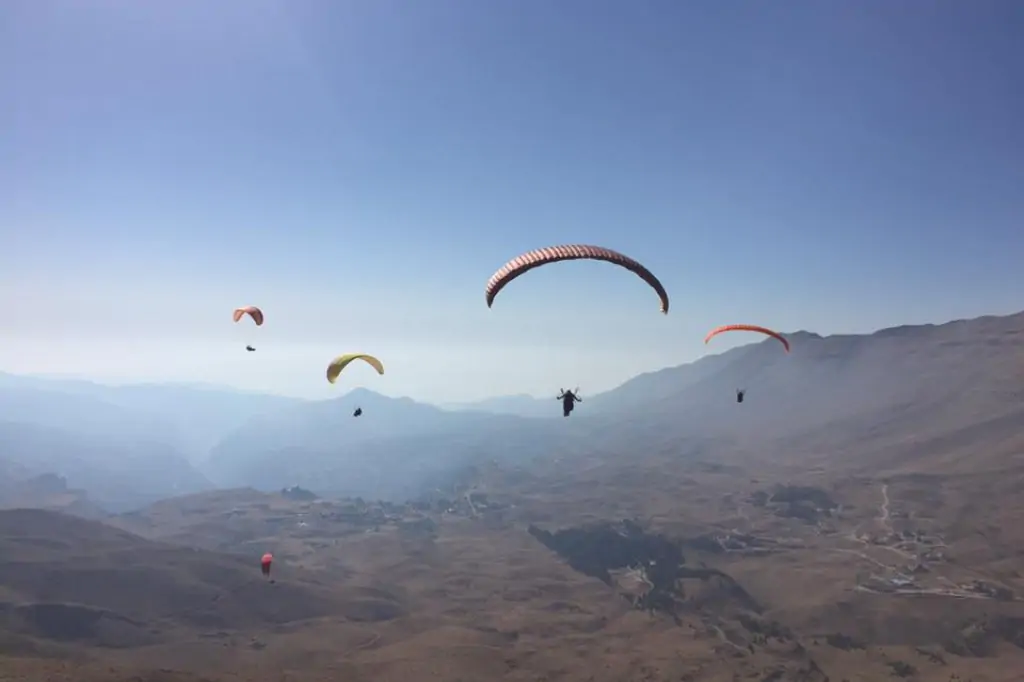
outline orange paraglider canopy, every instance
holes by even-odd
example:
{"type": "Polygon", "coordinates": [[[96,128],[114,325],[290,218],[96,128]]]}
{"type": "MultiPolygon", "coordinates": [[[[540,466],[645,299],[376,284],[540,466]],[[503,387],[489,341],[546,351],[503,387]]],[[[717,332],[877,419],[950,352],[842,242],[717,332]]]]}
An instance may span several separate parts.
{"type": "Polygon", "coordinates": [[[264,315],[260,308],[253,306],[244,306],[234,310],[233,315],[233,321],[237,323],[244,315],[248,314],[254,321],[257,326],[261,326],[264,321],[264,315]]]}
{"type": "Polygon", "coordinates": [[[780,341],[788,354],[790,351],[790,345],[787,339],[779,333],[768,328],[756,325],[738,324],[729,325],[719,326],[708,333],[704,340],[705,345],[715,336],[722,333],[732,331],[743,331],[758,332],[772,337],[780,341]]]}

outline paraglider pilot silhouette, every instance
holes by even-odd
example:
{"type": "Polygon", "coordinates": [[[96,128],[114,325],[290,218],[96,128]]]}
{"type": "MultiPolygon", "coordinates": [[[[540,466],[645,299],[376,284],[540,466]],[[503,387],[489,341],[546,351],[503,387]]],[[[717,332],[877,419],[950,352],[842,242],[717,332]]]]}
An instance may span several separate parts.
{"type": "Polygon", "coordinates": [[[556,399],[561,400],[563,407],[563,417],[569,417],[574,408],[576,402],[582,402],[582,399],[575,393],[579,390],[577,387],[576,392],[570,390],[560,389],[560,392],[556,399]]]}
{"type": "Polygon", "coordinates": [[[741,403],[744,401],[745,393],[745,389],[736,389],[736,399],[737,403],[741,403]]]}

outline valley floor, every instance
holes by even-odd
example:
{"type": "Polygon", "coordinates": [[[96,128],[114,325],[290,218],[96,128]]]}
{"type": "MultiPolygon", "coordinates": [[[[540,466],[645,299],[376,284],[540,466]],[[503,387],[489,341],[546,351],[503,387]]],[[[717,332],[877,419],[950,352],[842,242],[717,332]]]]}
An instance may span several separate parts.
{"type": "MultiPolygon", "coordinates": [[[[167,682],[230,680],[345,680],[351,682],[498,680],[678,681],[785,680],[866,682],[894,677],[936,681],[1011,682],[1024,670],[1024,589],[1009,528],[979,524],[976,491],[1003,484],[991,479],[949,479],[937,494],[931,481],[910,478],[829,480],[777,471],[770,475],[694,466],[683,475],[607,469],[576,470],[572,482],[554,469],[511,487],[500,472],[484,475],[445,498],[415,507],[326,501],[294,502],[271,496],[249,503],[219,503],[215,494],[121,519],[125,529],[207,550],[258,553],[274,548],[275,582],[246,583],[246,599],[275,601],[291,588],[295,615],[230,616],[233,601],[215,593],[208,613],[152,613],[145,644],[116,643],[116,634],[48,638],[26,626],[2,636],[0,680],[147,680],[167,682]],[[666,584],[657,563],[673,545],[682,553],[682,569],[666,584]],[[334,604],[326,613],[303,613],[307,593],[297,590],[317,590],[334,604]],[[646,494],[617,494],[626,488],[646,494]]],[[[0,602],[45,601],[45,595],[6,594],[0,602]]],[[[101,594],[78,598],[103,608],[101,594]]]]}

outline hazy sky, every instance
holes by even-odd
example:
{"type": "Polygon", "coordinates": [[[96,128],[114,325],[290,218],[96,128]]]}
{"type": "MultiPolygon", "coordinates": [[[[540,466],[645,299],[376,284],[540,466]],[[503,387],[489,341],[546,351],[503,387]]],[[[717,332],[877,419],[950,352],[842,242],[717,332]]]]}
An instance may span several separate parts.
{"type": "Polygon", "coordinates": [[[512,393],[545,394],[576,383],[592,394],[642,372],[689,361],[703,354],[702,335],[712,325],[739,321],[831,333],[1024,309],[1020,296],[1024,212],[1024,3],[1006,1],[710,2],[675,0],[176,0],[172,2],[5,0],[0,12],[0,370],[74,374],[100,379],[204,381],[313,397],[338,393],[322,378],[326,362],[341,351],[376,352],[388,367],[384,378],[361,366],[346,372],[345,383],[430,401],[456,401],[512,393]],[[508,287],[488,311],[482,289],[491,272],[522,250],[572,241],[605,245],[640,259],[662,279],[673,300],[669,316],[658,314],[656,295],[632,274],[602,263],[567,263],[533,272],[508,287]],[[231,309],[250,302],[264,307],[265,327],[231,324],[231,309]]]}

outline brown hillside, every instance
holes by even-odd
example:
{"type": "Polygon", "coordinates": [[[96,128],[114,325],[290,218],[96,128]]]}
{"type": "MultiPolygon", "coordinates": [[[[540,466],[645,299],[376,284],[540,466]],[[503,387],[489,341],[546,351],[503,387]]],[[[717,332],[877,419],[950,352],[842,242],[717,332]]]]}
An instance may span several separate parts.
{"type": "MultiPolygon", "coordinates": [[[[803,332],[791,335],[792,353],[787,356],[773,339],[635,380],[648,393],[662,398],[622,417],[601,414],[599,428],[608,439],[608,450],[621,450],[624,442],[653,451],[693,446],[707,440],[719,456],[731,452],[746,459],[779,459],[810,466],[840,467],[870,474],[928,469],[966,472],[1024,464],[1024,439],[1018,426],[1024,418],[1024,313],[1001,317],[992,316],[943,324],[900,327],[863,335],[819,336],[803,332]],[[742,386],[749,390],[745,404],[735,404],[733,389],[742,386]],[[680,388],[672,394],[666,390],[674,383],[680,388]]],[[[616,392],[637,392],[629,384],[602,397],[601,407],[614,407],[616,392]]]]}
{"type": "MultiPolygon", "coordinates": [[[[255,632],[330,615],[364,620],[367,603],[357,591],[328,590],[312,575],[297,574],[284,566],[278,567],[278,580],[270,584],[260,576],[257,557],[240,557],[156,543],[102,524],[41,510],[0,511],[0,598],[8,630],[48,640],[117,647],[174,641],[180,631],[238,631],[255,632]]],[[[385,596],[375,596],[383,609],[385,596]]],[[[390,608],[397,612],[401,608],[395,603],[390,608]]]]}
{"type": "Polygon", "coordinates": [[[41,475],[12,477],[0,483],[0,509],[47,509],[89,519],[101,520],[106,518],[110,515],[91,501],[87,493],[83,490],[69,488],[63,478],[51,473],[41,475]]]}

